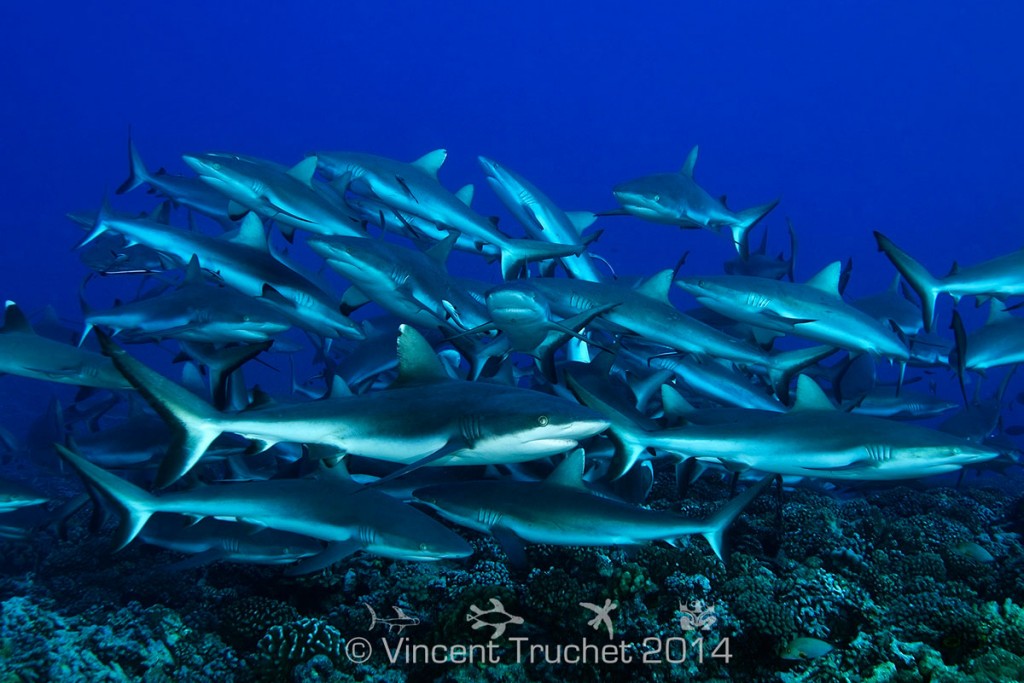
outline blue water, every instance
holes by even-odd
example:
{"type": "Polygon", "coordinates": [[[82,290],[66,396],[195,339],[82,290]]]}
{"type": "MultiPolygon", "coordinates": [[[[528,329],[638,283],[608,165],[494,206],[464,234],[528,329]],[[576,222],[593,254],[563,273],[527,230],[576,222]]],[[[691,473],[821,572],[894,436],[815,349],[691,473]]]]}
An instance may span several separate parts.
{"type": "MultiPolygon", "coordinates": [[[[484,154],[523,174],[565,209],[613,209],[612,185],[640,175],[677,170],[693,144],[702,148],[695,176],[713,195],[728,194],[730,206],[743,208],[781,197],[781,204],[766,220],[773,252],[787,251],[786,218],[792,219],[800,241],[796,280],[805,280],[832,260],[853,258],[852,297],[880,291],[895,273],[870,234],[882,230],[937,274],[954,262],[973,264],[1023,246],[1024,59],[1019,36],[1024,4],[1009,1],[978,3],[809,2],[551,3],[531,0],[513,3],[269,3],[5,3],[0,9],[0,63],[4,64],[0,110],[3,210],[0,214],[0,294],[33,314],[51,303],[69,323],[79,319],[76,293],[86,270],[70,247],[81,237],[65,213],[94,210],[126,177],[129,127],[148,166],[185,173],[180,154],[195,151],[235,151],[289,164],[318,149],[359,150],[409,161],[438,146],[450,152],[439,178],[450,189],[474,182],[479,213],[503,216],[502,226],[517,234],[515,223],[486,185],[475,156],[484,154]]],[[[671,266],[688,251],[688,272],[716,272],[733,254],[729,242],[710,234],[609,216],[598,223],[605,233],[592,250],[609,259],[619,274],[646,274],[671,266]]],[[[32,416],[15,395],[29,391],[42,406],[50,387],[7,377],[0,386],[0,402],[15,416],[32,416]]],[[[116,206],[135,211],[153,206],[145,196],[116,197],[116,206]]],[[[939,330],[949,323],[949,299],[940,304],[939,330]]]]}

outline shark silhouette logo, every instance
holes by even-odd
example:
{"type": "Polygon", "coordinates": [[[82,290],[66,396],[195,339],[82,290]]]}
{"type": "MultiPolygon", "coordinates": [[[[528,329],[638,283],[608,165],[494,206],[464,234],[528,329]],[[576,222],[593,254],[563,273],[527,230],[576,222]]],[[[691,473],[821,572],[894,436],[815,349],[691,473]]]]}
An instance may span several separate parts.
{"type": "Polygon", "coordinates": [[[614,631],[610,616],[610,612],[618,608],[618,604],[607,598],[602,607],[592,603],[584,602],[578,603],[583,607],[593,612],[598,615],[586,622],[596,630],[598,630],[602,624],[607,628],[609,639],[613,638],[614,631]]]}
{"type": "Polygon", "coordinates": [[[388,628],[388,632],[393,633],[397,628],[399,636],[406,627],[419,625],[420,621],[417,617],[408,617],[398,605],[392,607],[397,616],[386,618],[378,618],[373,609],[369,604],[363,603],[369,612],[371,617],[371,622],[368,630],[372,631],[378,623],[383,624],[388,628]]]}
{"type": "Polygon", "coordinates": [[[683,631],[689,631],[700,630],[709,631],[717,622],[717,618],[714,605],[707,606],[700,600],[690,601],[689,606],[684,606],[682,602],[679,603],[680,619],[680,626],[683,631]]]}
{"type": "Polygon", "coordinates": [[[503,635],[507,626],[513,624],[519,625],[524,623],[524,618],[507,613],[501,602],[496,598],[490,598],[491,609],[483,610],[474,604],[470,604],[470,611],[466,615],[466,620],[473,622],[472,627],[475,631],[486,626],[495,629],[489,639],[494,640],[503,635]]]}

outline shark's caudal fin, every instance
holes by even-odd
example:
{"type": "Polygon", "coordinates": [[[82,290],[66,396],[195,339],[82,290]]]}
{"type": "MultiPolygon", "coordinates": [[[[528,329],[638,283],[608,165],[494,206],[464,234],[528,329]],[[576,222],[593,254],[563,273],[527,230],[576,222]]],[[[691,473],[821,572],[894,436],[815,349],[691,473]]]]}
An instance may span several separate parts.
{"type": "Polygon", "coordinates": [[[937,296],[942,290],[942,285],[940,280],[932,276],[923,266],[898,247],[882,233],[875,230],[874,234],[879,248],[889,259],[921,299],[923,320],[927,332],[931,332],[934,325],[935,309],[937,296]]]}
{"type": "Polygon", "coordinates": [[[585,246],[581,244],[559,244],[534,240],[522,239],[509,239],[500,245],[501,255],[501,267],[503,279],[507,281],[515,279],[524,265],[530,262],[580,254],[585,246]]]}
{"type": "Polygon", "coordinates": [[[136,536],[156,509],[157,498],[140,488],[106,471],[82,458],[60,444],[54,444],[61,458],[74,468],[87,483],[95,488],[115,506],[121,515],[121,523],[115,537],[116,550],[122,549],[136,536]]]}
{"type": "Polygon", "coordinates": [[[732,238],[739,254],[744,259],[749,258],[749,242],[747,234],[756,224],[778,205],[779,199],[735,213],[736,221],[729,226],[732,233],[732,238]]]}
{"type": "Polygon", "coordinates": [[[160,465],[154,485],[158,488],[163,488],[174,482],[191,469],[205,452],[208,447],[222,432],[222,415],[207,403],[184,388],[150,369],[130,356],[101,332],[97,332],[104,353],[111,358],[115,366],[148,403],[171,427],[173,436],[166,455],[160,465]]]}
{"type": "Polygon", "coordinates": [[[129,133],[129,177],[116,189],[116,194],[123,194],[136,188],[143,184],[150,182],[150,176],[134,144],[130,130],[129,133]]]}
{"type": "Polygon", "coordinates": [[[725,533],[729,527],[746,507],[774,480],[777,475],[768,475],[731,500],[708,520],[709,530],[701,534],[706,538],[715,554],[724,562],[723,547],[725,533]]]}

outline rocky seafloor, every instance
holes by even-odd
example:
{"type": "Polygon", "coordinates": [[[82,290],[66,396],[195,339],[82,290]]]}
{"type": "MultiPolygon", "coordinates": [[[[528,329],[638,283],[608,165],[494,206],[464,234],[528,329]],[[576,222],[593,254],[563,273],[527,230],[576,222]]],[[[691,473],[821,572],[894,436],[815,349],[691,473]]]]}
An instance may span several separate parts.
{"type": "MultiPolygon", "coordinates": [[[[876,487],[840,495],[805,486],[758,498],[730,531],[733,550],[726,567],[699,536],[680,545],[622,549],[528,546],[525,564],[513,566],[495,541],[466,531],[477,552],[464,563],[411,563],[360,554],[318,575],[290,578],[279,568],[220,563],[193,569],[174,568],[182,556],[137,542],[112,555],[109,535],[88,532],[89,514],[77,513],[64,535],[38,531],[28,540],[4,540],[0,580],[0,681],[683,681],[1024,681],[1024,548],[1018,535],[1024,525],[1024,500],[1015,479],[970,480],[961,488],[876,487]],[[471,617],[471,605],[489,611],[492,597],[519,619],[494,639],[497,629],[471,617]],[[782,659],[783,649],[796,638],[817,638],[835,648],[796,659],[782,659]],[[617,605],[609,614],[614,635],[579,603],[605,604],[608,599],[617,605]],[[695,614],[703,608],[706,615],[693,631],[695,614]],[[979,546],[992,556],[969,551],[979,546]]],[[[669,475],[659,475],[649,503],[700,518],[715,510],[729,494],[725,481],[708,475],[679,502],[669,475]]]]}

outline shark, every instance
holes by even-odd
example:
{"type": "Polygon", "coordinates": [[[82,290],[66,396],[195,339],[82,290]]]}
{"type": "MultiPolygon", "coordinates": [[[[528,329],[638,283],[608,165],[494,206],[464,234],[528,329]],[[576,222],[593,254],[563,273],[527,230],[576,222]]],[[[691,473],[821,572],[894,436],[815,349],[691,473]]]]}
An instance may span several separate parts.
{"type": "Polygon", "coordinates": [[[0,331],[0,374],[10,374],[48,381],[82,386],[113,389],[130,389],[131,385],[119,373],[109,359],[97,353],[85,350],[38,335],[20,308],[12,301],[6,301],[5,306],[5,317],[4,326],[0,331]]]}
{"type": "Polygon", "coordinates": [[[9,512],[23,508],[42,504],[48,502],[49,498],[18,482],[4,479],[0,479],[0,513],[9,512]]]}
{"type": "Polygon", "coordinates": [[[961,268],[955,263],[949,274],[944,277],[935,277],[922,265],[880,232],[875,230],[874,234],[879,248],[889,259],[920,298],[922,306],[922,316],[926,331],[931,332],[934,327],[937,296],[943,293],[950,295],[956,302],[966,296],[1003,300],[1009,297],[1024,294],[1024,278],[1019,277],[1024,268],[1024,248],[975,265],[961,268]]]}
{"type": "Polygon", "coordinates": [[[270,251],[265,230],[259,218],[253,213],[246,215],[237,230],[216,238],[194,231],[184,231],[154,220],[117,215],[105,204],[97,216],[92,230],[78,246],[83,246],[108,231],[119,233],[133,242],[145,245],[173,258],[179,267],[185,266],[195,255],[205,270],[217,275],[222,281],[246,295],[263,297],[297,324],[327,338],[343,337],[357,339],[364,337],[359,325],[341,313],[339,302],[319,285],[282,261],[270,251]]]}
{"type": "Polygon", "coordinates": [[[863,352],[905,363],[910,358],[906,345],[893,330],[866,313],[846,303],[840,295],[838,286],[842,263],[836,260],[804,284],[738,275],[686,277],[676,280],[676,285],[691,294],[703,305],[719,313],[748,324],[802,337],[849,350],[863,352]]]}
{"type": "Polygon", "coordinates": [[[474,240],[481,252],[487,244],[500,250],[501,269],[504,280],[513,279],[528,262],[578,254],[583,248],[581,243],[559,244],[511,238],[501,232],[493,222],[473,211],[470,205],[473,192],[472,186],[466,186],[455,195],[442,186],[438,179],[438,172],[447,157],[447,150],[439,149],[428,153],[409,164],[371,154],[348,152],[318,152],[314,154],[321,172],[334,181],[336,187],[340,184],[354,193],[379,200],[398,216],[413,215],[448,230],[453,230],[474,240]]]}
{"type": "Polygon", "coordinates": [[[718,232],[723,228],[730,230],[737,251],[744,257],[748,256],[743,251],[747,241],[747,232],[778,205],[778,200],[737,212],[728,209],[722,200],[714,198],[695,181],[694,174],[699,148],[695,145],[689,153],[681,170],[676,173],[653,174],[621,183],[612,192],[625,212],[652,222],[690,229],[706,229],[718,232]]]}
{"type": "Polygon", "coordinates": [[[452,379],[426,340],[410,326],[402,325],[398,338],[399,377],[388,389],[355,396],[333,396],[328,400],[288,404],[269,403],[236,413],[222,413],[203,400],[139,362],[101,334],[100,339],[105,352],[146,401],[170,425],[174,436],[156,477],[156,487],[166,487],[191,469],[214,440],[223,433],[234,433],[257,442],[264,450],[277,442],[317,444],[336,448],[340,453],[350,453],[407,465],[400,473],[426,465],[470,465],[527,461],[564,452],[607,428],[608,423],[596,413],[568,399],[518,387],[452,379]]]}
{"type": "Polygon", "coordinates": [[[769,353],[740,339],[730,336],[679,311],[668,299],[674,271],[666,268],[633,287],[611,282],[599,283],[561,278],[532,278],[502,285],[492,291],[516,290],[536,292],[549,302],[550,308],[557,315],[571,317],[600,307],[617,304],[594,321],[604,325],[614,326],[615,331],[627,330],[654,343],[702,357],[712,356],[749,367],[762,369],[769,374],[773,388],[779,396],[787,396],[789,380],[801,369],[834,352],[832,347],[817,347],[777,353],[769,353]]]}
{"type": "Polygon", "coordinates": [[[373,489],[337,479],[281,479],[205,486],[156,496],[89,462],[63,446],[56,444],[59,456],[78,473],[82,479],[113,505],[122,519],[115,536],[115,548],[120,551],[138,535],[152,515],[159,512],[183,514],[195,518],[242,520],[256,528],[269,528],[319,539],[330,543],[321,560],[331,559],[328,565],[360,550],[396,559],[426,561],[470,556],[472,548],[466,541],[428,515],[373,489]]]}
{"type": "Polygon", "coordinates": [[[206,517],[193,524],[177,515],[159,514],[152,516],[137,537],[144,542],[164,549],[191,555],[188,559],[175,564],[173,568],[179,570],[206,565],[220,561],[247,564],[272,565],[287,565],[324,552],[324,542],[305,535],[268,528],[255,531],[251,525],[206,517]]]}
{"type": "Polygon", "coordinates": [[[533,238],[559,244],[574,244],[580,246],[581,254],[560,257],[563,267],[575,278],[596,282],[605,279],[588,253],[583,251],[584,243],[582,232],[593,224],[597,217],[593,212],[564,212],[547,196],[521,175],[493,160],[480,156],[478,160],[491,187],[508,209],[519,221],[533,238]]]}
{"type": "Polygon", "coordinates": [[[955,471],[967,465],[977,464],[998,457],[998,450],[918,425],[837,410],[817,384],[804,374],[798,378],[794,405],[785,413],[749,411],[745,419],[709,424],[685,424],[680,427],[650,431],[635,419],[601,397],[592,382],[577,380],[573,374],[567,373],[569,387],[583,403],[601,412],[611,423],[609,433],[616,444],[614,474],[625,473],[647,449],[661,450],[686,459],[693,458],[718,463],[735,471],[753,469],[776,474],[863,481],[912,479],[955,471]]]}
{"type": "Polygon", "coordinates": [[[482,325],[489,319],[486,308],[465,289],[459,281],[448,273],[445,263],[457,236],[452,235],[423,252],[375,239],[338,237],[310,239],[306,242],[312,250],[325,259],[329,266],[347,278],[360,293],[405,322],[425,327],[440,326],[464,330],[482,325]]]}
{"type": "Polygon", "coordinates": [[[129,177],[116,189],[116,194],[124,194],[144,185],[148,185],[151,192],[170,199],[173,203],[196,211],[214,219],[226,229],[235,227],[229,215],[229,199],[222,193],[200,178],[170,174],[162,168],[155,172],[148,171],[129,132],[129,177]]]}
{"type": "Polygon", "coordinates": [[[747,489],[707,520],[694,520],[673,512],[647,509],[595,494],[588,489],[583,480],[585,457],[582,451],[576,451],[566,459],[542,482],[527,482],[504,480],[441,484],[418,489],[414,493],[416,499],[458,525],[495,536],[506,547],[513,548],[521,542],[577,546],[639,545],[659,541],[675,545],[683,538],[698,534],[704,536],[717,556],[722,559],[725,532],[746,506],[764,490],[774,477],[768,476],[747,489]]]}
{"type": "Polygon", "coordinates": [[[113,334],[132,341],[172,338],[195,342],[219,344],[234,343],[252,343],[266,341],[290,328],[292,322],[275,307],[266,301],[243,294],[234,289],[205,283],[197,256],[193,255],[186,270],[185,279],[177,289],[103,310],[91,310],[82,298],[85,325],[79,345],[96,325],[112,328],[113,334]]]}
{"type": "Polygon", "coordinates": [[[307,157],[289,169],[277,164],[245,156],[225,153],[202,154],[186,154],[182,158],[204,181],[230,199],[229,216],[240,216],[250,210],[267,219],[274,219],[281,227],[287,239],[291,240],[295,229],[301,229],[321,235],[366,236],[361,219],[351,215],[351,211],[336,194],[314,183],[313,177],[317,167],[317,158],[307,157]]]}
{"type": "Polygon", "coordinates": [[[969,370],[981,373],[990,368],[1016,364],[1024,362],[1024,319],[1013,315],[997,301],[991,301],[988,317],[984,326],[967,336],[966,340],[957,339],[966,348],[958,348],[958,356],[962,356],[963,370],[969,370]]]}

